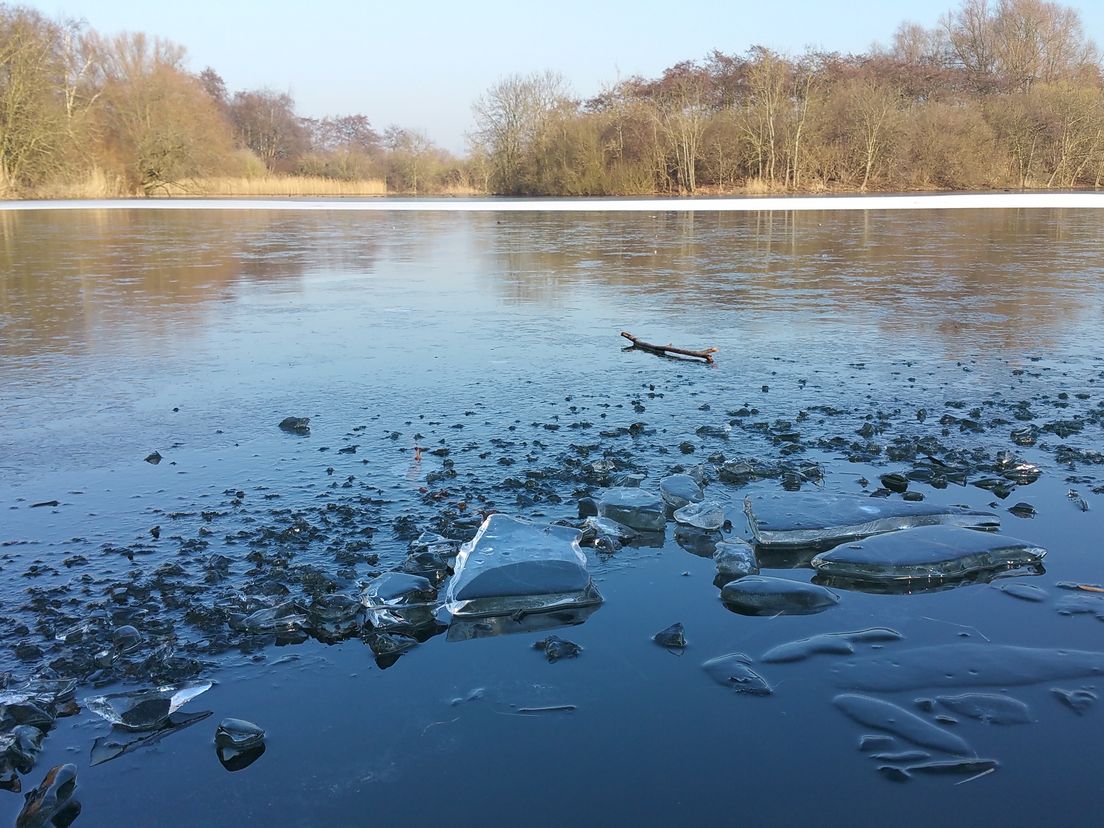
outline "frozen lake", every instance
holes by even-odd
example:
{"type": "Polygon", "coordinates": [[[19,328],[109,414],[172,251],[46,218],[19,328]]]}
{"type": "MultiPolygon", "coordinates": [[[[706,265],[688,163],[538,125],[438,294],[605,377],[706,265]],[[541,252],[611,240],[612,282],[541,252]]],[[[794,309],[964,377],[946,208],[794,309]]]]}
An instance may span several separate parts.
{"type": "MultiPolygon", "coordinates": [[[[11,691],[44,667],[78,682],[79,713],[56,718],[30,773],[19,773],[24,794],[56,763],[76,764],[81,826],[382,823],[671,824],[748,818],[769,823],[928,825],[934,823],[1093,824],[1104,720],[1095,698],[1104,685],[1101,593],[1066,587],[1102,583],[1104,370],[1104,214],[1097,194],[1038,196],[1021,209],[1014,195],[862,199],[713,201],[447,202],[442,207],[391,202],[162,202],[0,206],[0,668],[11,691]],[[840,600],[815,615],[742,615],[721,602],[710,540],[666,531],[608,554],[585,549],[603,605],[554,633],[583,647],[579,657],[550,662],[532,646],[546,631],[462,639],[443,621],[414,630],[411,649],[390,656],[367,624],[340,635],[242,628],[239,617],[292,601],[310,609],[324,596],[359,598],[366,583],[406,561],[411,537],[426,529],[465,541],[492,510],[543,522],[578,519],[578,502],[628,478],[648,490],[678,468],[705,475],[707,497],[727,505],[724,539],[752,538],[742,500],[808,493],[873,494],[894,473],[927,504],[992,512],[1006,533],[1048,550],[1043,565],[906,588],[827,581],[811,569],[812,552],[759,550],[762,575],[826,585],[840,600]],[[861,693],[905,709],[998,765],[988,774],[916,772],[902,785],[877,768],[928,760],[873,758],[857,746],[880,708],[837,698],[861,693]],[[100,694],[200,678],[216,684],[182,710],[213,715],[99,764],[92,745],[113,732],[82,700],[100,694]],[[265,754],[233,773],[216,758],[213,730],[223,717],[246,718],[268,731],[265,754]],[[799,638],[887,628],[900,637],[780,663],[762,656],[799,638]],[[1028,706],[1028,723],[993,725],[933,699],[965,693],[1000,694],[1028,706]],[[759,698],[719,686],[703,662],[740,651],[774,691],[759,698]],[[977,652],[960,645],[984,645],[997,661],[1031,663],[1027,682],[963,683],[977,652]],[[622,329],[652,342],[719,349],[713,366],[623,349],[622,329]],[[99,657],[122,625],[134,626],[142,642],[118,657],[99,657]],[[651,637],[676,621],[685,624],[687,649],[664,650],[651,637]],[[1049,666],[1057,649],[1084,651],[1079,675],[1049,666]],[[879,658],[877,679],[851,680],[859,658],[879,658]],[[277,428],[287,416],[310,417],[309,437],[277,428]]],[[[885,755],[921,750],[938,762],[954,755],[898,736],[885,755]]],[[[15,819],[24,796],[0,790],[0,818],[15,819]]]]}

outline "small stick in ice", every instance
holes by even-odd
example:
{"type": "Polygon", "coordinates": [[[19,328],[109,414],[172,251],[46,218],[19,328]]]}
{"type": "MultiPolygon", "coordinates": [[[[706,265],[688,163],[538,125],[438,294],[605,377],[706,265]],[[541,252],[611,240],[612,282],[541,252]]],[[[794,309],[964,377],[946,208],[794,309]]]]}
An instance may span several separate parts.
{"type": "Polygon", "coordinates": [[[712,354],[716,353],[718,349],[713,347],[702,349],[688,349],[676,347],[670,344],[664,345],[657,345],[643,341],[625,330],[619,334],[631,342],[633,347],[663,356],[671,354],[702,359],[711,364],[714,362],[712,354]]]}

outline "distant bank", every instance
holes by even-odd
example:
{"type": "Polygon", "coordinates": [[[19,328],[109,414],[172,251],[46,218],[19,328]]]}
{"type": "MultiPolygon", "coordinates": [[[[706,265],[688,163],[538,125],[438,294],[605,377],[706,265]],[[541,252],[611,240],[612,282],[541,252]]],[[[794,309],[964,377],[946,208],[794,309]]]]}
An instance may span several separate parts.
{"type": "Polygon", "coordinates": [[[306,199],[281,198],[61,200],[0,201],[0,212],[40,210],[221,210],[419,212],[720,212],[957,209],[1055,209],[1104,209],[1104,192],[1080,193],[1048,193],[999,193],[817,196],[777,196],[722,198],[673,197],[669,198],[548,198],[524,199],[502,198],[430,198],[306,199]]]}

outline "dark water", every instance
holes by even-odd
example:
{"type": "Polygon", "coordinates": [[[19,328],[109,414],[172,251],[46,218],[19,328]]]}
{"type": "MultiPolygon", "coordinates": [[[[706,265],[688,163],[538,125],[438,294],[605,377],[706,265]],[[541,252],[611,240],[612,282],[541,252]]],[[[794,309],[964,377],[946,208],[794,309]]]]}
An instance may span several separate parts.
{"type": "MultiPolygon", "coordinates": [[[[1045,681],[1007,691],[1031,706],[1034,724],[1001,727],[964,718],[952,729],[999,769],[981,778],[932,776],[894,785],[856,748],[863,729],[833,706],[832,655],[793,664],[755,664],[776,689],[770,698],[739,696],[713,683],[700,663],[733,650],[752,656],[806,635],[887,626],[903,633],[905,647],[973,642],[1104,651],[1104,625],[1091,614],[1060,615],[1058,581],[1104,582],[1101,538],[1101,435],[1104,218],[1096,211],[973,211],[658,215],[91,212],[0,215],[0,668],[13,671],[12,687],[45,662],[76,670],[83,662],[53,633],[97,609],[146,633],[145,656],[166,639],[217,685],[184,709],[213,717],[108,763],[89,767],[90,745],[110,727],[88,711],[57,721],[23,791],[60,761],[77,764],[82,825],[565,824],[743,821],[818,824],[1096,824],[1104,718],[1096,705],[1079,715],[1058,701],[1051,688],[1103,690],[1104,678],[1045,681]],[[712,561],[681,549],[669,524],[665,543],[590,559],[606,603],[582,625],[557,631],[584,648],[579,658],[550,664],[531,645],[541,633],[456,642],[436,634],[383,670],[363,641],[287,643],[229,633],[218,611],[275,602],[274,582],[300,597],[327,590],[358,596],[359,583],[405,559],[395,518],[469,538],[477,509],[548,519],[575,517],[577,497],[600,488],[579,467],[603,458],[617,470],[647,472],[646,487],[675,465],[707,462],[711,455],[779,461],[781,420],[802,435],[793,460],[821,465],[826,492],[872,492],[880,474],[914,467],[886,448],[935,439],[943,456],[980,468],[1005,449],[1042,468],[1042,477],[1001,500],[980,487],[910,485],[932,502],[993,509],[1007,532],[1049,548],[1044,573],[1016,578],[1047,591],[1045,602],[1022,602],[983,582],[902,596],[841,590],[840,606],[811,617],[743,617],[719,602],[712,561]],[[225,715],[250,719],[268,730],[267,752],[247,769],[229,774],[215,758],[213,727],[225,715]],[[656,342],[720,348],[713,368],[621,349],[620,329],[656,342]],[[680,657],[655,646],[651,634],[682,620],[690,646],[680,657]],[[311,416],[312,435],[298,438],[275,427],[286,415],[311,416]],[[1042,429],[1035,447],[1014,446],[1009,432],[1033,424],[1042,429]],[[573,712],[517,716],[517,708],[574,704],[573,712]],[[730,440],[695,436],[697,427],[729,425],[730,440]],[[232,560],[224,577],[204,568],[213,553],[232,560]],[[1020,520],[1006,509],[1029,501],[1038,516],[1020,520]],[[644,422],[641,436],[600,434],[644,422]],[[450,451],[414,460],[414,445],[450,451]],[[183,573],[157,576],[172,561],[183,573]]],[[[76,698],[150,684],[109,670],[87,670],[76,698]]],[[[706,492],[738,503],[746,493],[782,491],[776,479],[739,487],[713,481],[706,492]]],[[[3,818],[14,818],[23,796],[0,791],[3,818]]],[[[911,710],[921,691],[881,695],[911,710]]],[[[809,568],[765,570],[808,582],[809,568]]]]}

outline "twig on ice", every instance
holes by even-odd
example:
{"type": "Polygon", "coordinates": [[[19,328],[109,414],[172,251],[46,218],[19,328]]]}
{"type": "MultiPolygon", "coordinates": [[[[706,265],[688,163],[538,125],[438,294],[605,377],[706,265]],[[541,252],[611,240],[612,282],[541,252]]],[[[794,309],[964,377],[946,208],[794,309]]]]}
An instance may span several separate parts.
{"type": "Polygon", "coordinates": [[[702,359],[711,364],[714,362],[712,354],[716,353],[718,349],[713,347],[702,349],[688,349],[676,347],[670,344],[664,345],[658,345],[646,342],[623,330],[619,335],[631,341],[633,347],[648,351],[663,356],[671,354],[702,359]]]}

